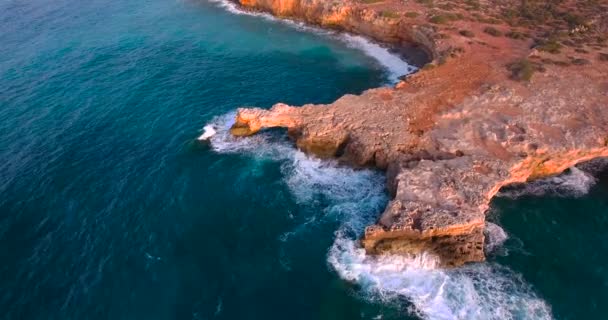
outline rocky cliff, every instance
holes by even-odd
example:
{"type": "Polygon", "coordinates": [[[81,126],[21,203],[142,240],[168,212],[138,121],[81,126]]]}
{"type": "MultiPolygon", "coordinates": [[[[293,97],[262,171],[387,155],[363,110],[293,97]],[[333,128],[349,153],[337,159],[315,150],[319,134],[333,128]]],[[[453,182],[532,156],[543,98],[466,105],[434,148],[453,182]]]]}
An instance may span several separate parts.
{"type": "Polygon", "coordinates": [[[507,2],[434,2],[296,0],[240,0],[244,7],[363,35],[398,47],[423,48],[432,61],[420,71],[391,88],[371,89],[358,96],[347,95],[328,105],[307,105],[295,108],[279,103],[271,109],[240,109],[232,132],[236,135],[250,135],[264,128],[285,127],[300,149],[321,157],[336,157],[354,166],[374,166],[387,170],[388,188],[393,198],[376,224],[368,227],[361,243],[369,254],[398,253],[414,255],[425,251],[438,255],[445,266],[457,266],[467,262],[483,260],[485,214],[492,198],[503,186],[557,174],[578,163],[600,157],[608,157],[608,57],[606,44],[608,4],[596,1],[598,8],[580,8],[567,1],[553,9],[554,14],[544,22],[534,22],[519,10],[514,16],[505,14],[515,7],[507,2]],[[546,33],[547,26],[560,32],[560,37],[546,33]],[[476,4],[475,11],[467,6],[476,4]],[[571,13],[574,7],[580,15],[571,13]]]}

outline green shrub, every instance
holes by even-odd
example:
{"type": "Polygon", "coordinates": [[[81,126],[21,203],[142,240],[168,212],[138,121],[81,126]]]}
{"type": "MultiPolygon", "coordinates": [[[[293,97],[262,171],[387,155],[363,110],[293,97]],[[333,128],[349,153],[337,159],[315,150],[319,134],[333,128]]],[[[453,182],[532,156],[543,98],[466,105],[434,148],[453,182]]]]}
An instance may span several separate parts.
{"type": "Polygon", "coordinates": [[[416,12],[407,12],[405,15],[406,17],[411,18],[415,18],[419,16],[420,15],[416,12]]]}
{"type": "Polygon", "coordinates": [[[566,67],[570,65],[570,63],[566,61],[557,60],[547,59],[546,58],[541,60],[543,64],[544,63],[549,64],[553,64],[557,66],[564,67],[566,67]]]}
{"type": "Polygon", "coordinates": [[[507,32],[505,36],[506,36],[513,39],[522,40],[526,38],[526,35],[518,31],[515,31],[514,30],[507,32]]]}
{"type": "Polygon", "coordinates": [[[479,10],[481,6],[480,5],[479,1],[475,0],[466,0],[465,3],[468,7],[468,9],[473,10],[479,10]]]}
{"type": "Polygon", "coordinates": [[[437,8],[447,11],[451,11],[455,9],[455,7],[454,5],[450,3],[445,3],[447,4],[442,4],[437,6],[437,8]]]}
{"type": "Polygon", "coordinates": [[[439,24],[445,24],[449,22],[450,21],[459,20],[463,19],[463,18],[462,14],[458,14],[446,13],[445,14],[441,14],[431,17],[429,21],[432,23],[439,24]]]}
{"type": "Polygon", "coordinates": [[[430,70],[435,68],[436,66],[436,65],[432,63],[428,63],[424,65],[422,69],[425,70],[430,70]]]}
{"type": "Polygon", "coordinates": [[[468,30],[460,30],[459,33],[460,34],[463,36],[471,38],[474,37],[474,33],[468,30]]]}
{"type": "Polygon", "coordinates": [[[560,43],[555,40],[547,40],[547,41],[538,46],[538,50],[547,52],[553,54],[557,54],[561,52],[560,49],[563,47],[560,43]]]}
{"type": "Polygon", "coordinates": [[[536,69],[533,63],[526,59],[522,59],[507,66],[511,74],[511,79],[519,81],[529,81],[532,77],[536,69]]]}
{"type": "Polygon", "coordinates": [[[429,21],[432,23],[439,24],[444,24],[448,22],[450,20],[444,15],[437,15],[432,17],[431,17],[429,21]]]}
{"type": "Polygon", "coordinates": [[[553,61],[553,65],[554,63],[555,65],[565,67],[570,65],[571,64],[566,61],[553,61]]]}
{"type": "Polygon", "coordinates": [[[383,17],[391,19],[395,19],[400,17],[400,16],[397,12],[391,11],[383,11],[379,14],[383,17]]]}
{"type": "Polygon", "coordinates": [[[590,64],[590,61],[585,59],[579,58],[575,58],[577,59],[573,59],[572,62],[573,65],[586,65],[590,64]]]}
{"type": "Polygon", "coordinates": [[[417,3],[425,5],[430,7],[434,5],[433,0],[416,0],[417,3]]]}
{"type": "Polygon", "coordinates": [[[572,28],[581,25],[585,25],[586,23],[585,19],[582,17],[575,14],[573,14],[569,12],[566,12],[562,14],[563,21],[564,19],[568,24],[570,28],[572,28]]]}
{"type": "Polygon", "coordinates": [[[495,18],[485,18],[479,21],[485,23],[490,24],[500,24],[501,21],[495,18]]]}
{"type": "Polygon", "coordinates": [[[493,27],[485,27],[483,31],[488,34],[493,35],[491,36],[497,37],[502,36],[502,32],[497,29],[493,27]]]}

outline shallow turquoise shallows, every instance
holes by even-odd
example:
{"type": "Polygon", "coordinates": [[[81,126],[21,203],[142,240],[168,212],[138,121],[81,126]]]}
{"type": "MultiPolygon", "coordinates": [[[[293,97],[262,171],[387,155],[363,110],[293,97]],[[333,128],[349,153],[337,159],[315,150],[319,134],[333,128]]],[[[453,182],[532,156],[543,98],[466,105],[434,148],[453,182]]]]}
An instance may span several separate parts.
{"type": "MultiPolygon", "coordinates": [[[[491,217],[498,226],[493,227],[490,261],[451,271],[435,270],[432,259],[374,259],[363,255],[354,239],[387,205],[383,173],[371,170],[355,170],[309,157],[297,151],[282,130],[271,130],[250,138],[235,139],[226,134],[236,107],[245,106],[269,107],[278,101],[290,104],[329,103],[342,95],[390,83],[405,64],[380,48],[361,39],[318,31],[260,16],[235,14],[227,4],[194,0],[0,0],[0,319],[463,319],[516,318],[598,319],[608,316],[608,189],[606,177],[577,199],[574,193],[504,196],[494,201],[491,217]],[[218,131],[208,142],[197,140],[206,124],[218,131]]],[[[572,188],[584,189],[589,178],[576,171],[564,179],[584,184],[572,188]]]]}

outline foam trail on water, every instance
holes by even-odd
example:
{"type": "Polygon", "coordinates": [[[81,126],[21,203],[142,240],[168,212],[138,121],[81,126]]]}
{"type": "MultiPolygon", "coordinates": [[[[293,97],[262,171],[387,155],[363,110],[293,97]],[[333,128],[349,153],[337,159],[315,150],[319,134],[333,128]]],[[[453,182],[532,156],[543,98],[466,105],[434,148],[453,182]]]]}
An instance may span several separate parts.
{"type": "Polygon", "coordinates": [[[243,10],[235,3],[227,0],[208,0],[232,13],[240,15],[247,15],[259,17],[276,22],[280,22],[295,28],[329,37],[344,43],[348,46],[362,51],[366,55],[374,59],[384,68],[389,72],[389,80],[391,84],[397,83],[400,77],[414,72],[418,69],[401,58],[398,54],[392,53],[389,49],[360,36],[348,34],[343,32],[337,32],[306,25],[303,23],[285,19],[279,19],[267,13],[243,10]]]}
{"type": "MultiPolygon", "coordinates": [[[[521,276],[505,267],[492,263],[479,263],[452,270],[437,269],[437,257],[427,254],[414,257],[390,256],[377,257],[366,255],[357,240],[366,226],[373,222],[388,200],[384,192],[384,176],[372,170],[357,170],[339,166],[335,163],[310,157],[295,149],[292,144],[269,132],[262,132],[254,136],[243,138],[232,137],[228,131],[236,114],[232,113],[215,119],[213,125],[218,133],[210,138],[212,148],[217,152],[247,154],[257,158],[264,158],[280,161],[286,183],[298,202],[308,203],[322,199],[327,201],[328,207],[321,215],[312,217],[300,225],[304,229],[328,219],[340,221],[342,226],[336,231],[336,238],[328,253],[327,261],[342,279],[358,283],[362,288],[362,293],[366,298],[391,303],[402,303],[404,297],[414,305],[409,312],[427,319],[551,319],[551,308],[538,297],[521,276]]],[[[488,223],[486,229],[488,252],[500,247],[508,236],[499,226],[488,223]]],[[[287,242],[298,229],[284,235],[280,240],[287,242]]]]}

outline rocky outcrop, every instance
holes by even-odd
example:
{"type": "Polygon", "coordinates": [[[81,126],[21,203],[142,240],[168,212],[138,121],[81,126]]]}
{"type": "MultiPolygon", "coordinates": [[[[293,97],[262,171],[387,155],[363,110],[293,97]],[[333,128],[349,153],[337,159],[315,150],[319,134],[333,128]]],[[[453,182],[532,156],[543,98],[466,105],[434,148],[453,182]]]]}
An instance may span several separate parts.
{"type": "MultiPolygon", "coordinates": [[[[388,188],[393,198],[376,224],[367,228],[361,242],[369,254],[398,253],[413,255],[429,252],[439,256],[444,266],[457,266],[467,262],[483,260],[485,213],[493,196],[504,186],[558,174],[577,163],[608,155],[608,63],[597,61],[568,68],[556,64],[546,65],[528,82],[515,82],[509,64],[518,59],[543,60],[549,54],[530,48],[530,42],[496,37],[482,33],[474,40],[457,32],[462,23],[446,28],[421,27],[405,18],[387,23],[380,13],[388,7],[404,12],[413,8],[386,0],[375,5],[315,0],[242,0],[242,4],[326,26],[335,26],[391,43],[409,42],[424,47],[434,59],[434,68],[427,68],[393,87],[368,90],[359,96],[347,95],[328,105],[309,105],[294,107],[278,104],[271,109],[239,109],[232,133],[236,135],[250,135],[264,128],[285,127],[299,149],[324,157],[334,157],[354,166],[376,166],[387,171],[388,188]],[[450,37],[438,36],[439,32],[453,32],[450,37]]],[[[481,29],[482,25],[466,22],[470,29],[481,29]]],[[[415,10],[426,10],[413,4],[415,10]]],[[[563,54],[575,54],[573,49],[563,54]]]]}

